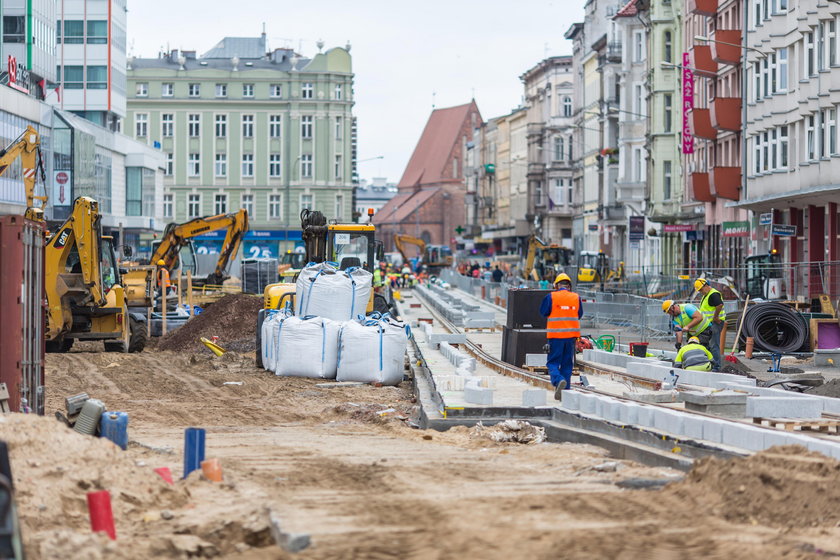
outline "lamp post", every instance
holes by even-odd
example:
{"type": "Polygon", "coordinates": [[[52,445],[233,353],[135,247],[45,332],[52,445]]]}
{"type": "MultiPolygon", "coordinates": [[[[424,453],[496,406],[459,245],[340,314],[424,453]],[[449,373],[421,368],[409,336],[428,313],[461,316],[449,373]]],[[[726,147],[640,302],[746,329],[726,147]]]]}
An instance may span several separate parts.
{"type": "MultiPolygon", "coordinates": [[[[356,188],[358,184],[358,172],[356,177],[353,178],[354,184],[353,183],[352,200],[353,212],[351,212],[351,215],[355,213],[356,201],[356,188]]],[[[380,155],[369,158],[362,159],[357,161],[356,165],[367,162],[384,159],[385,155],[380,155]]],[[[368,211],[368,216],[369,224],[372,219],[373,215],[368,211]]],[[[361,213],[359,217],[361,218],[361,213]]]]}
{"type": "MultiPolygon", "coordinates": [[[[285,249],[289,250],[290,211],[290,193],[291,173],[296,168],[298,163],[301,159],[303,154],[302,154],[297,156],[297,157],[292,165],[292,169],[290,173],[290,178],[286,182],[285,197],[284,203],[285,209],[284,213],[285,217],[284,221],[285,223],[285,249]]],[[[299,168],[297,174],[299,181],[300,177],[299,168]]]]}

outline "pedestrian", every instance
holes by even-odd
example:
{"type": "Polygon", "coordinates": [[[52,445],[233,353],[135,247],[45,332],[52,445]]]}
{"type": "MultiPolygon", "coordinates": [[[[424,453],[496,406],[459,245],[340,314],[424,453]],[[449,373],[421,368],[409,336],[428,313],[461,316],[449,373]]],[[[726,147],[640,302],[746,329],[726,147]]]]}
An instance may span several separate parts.
{"type": "Polygon", "coordinates": [[[700,278],[694,281],[694,289],[703,295],[700,306],[700,310],[703,314],[711,323],[711,336],[709,347],[713,357],[712,364],[713,371],[719,371],[721,366],[721,348],[725,347],[723,332],[726,317],[723,300],[719,291],[711,287],[706,279],[700,278]]]}
{"type": "Polygon", "coordinates": [[[501,283],[502,280],[504,276],[503,272],[500,269],[498,265],[496,265],[492,273],[492,278],[493,282],[497,283],[501,283]]]}
{"type": "Polygon", "coordinates": [[[570,388],[571,378],[574,362],[576,341],[580,336],[580,319],[583,313],[582,304],[580,296],[571,290],[572,286],[570,277],[563,272],[557,276],[554,281],[555,290],[545,296],[540,307],[541,316],[547,317],[547,335],[549,350],[547,361],[547,366],[551,382],[555,389],[555,400],[561,400],[561,391],[570,388]]]}
{"type": "Polygon", "coordinates": [[[676,340],[675,347],[678,351],[681,348],[683,339],[683,333],[687,333],[689,337],[694,336],[698,337],[700,343],[708,348],[711,337],[711,333],[710,322],[695,305],[687,304],[678,304],[671,300],[665,300],[662,305],[662,310],[673,318],[673,323],[676,328],[676,340]]]}
{"type": "Polygon", "coordinates": [[[688,339],[688,343],[680,348],[674,362],[675,367],[688,370],[703,371],[712,371],[712,353],[704,346],[700,344],[698,337],[693,336],[688,339]]]}

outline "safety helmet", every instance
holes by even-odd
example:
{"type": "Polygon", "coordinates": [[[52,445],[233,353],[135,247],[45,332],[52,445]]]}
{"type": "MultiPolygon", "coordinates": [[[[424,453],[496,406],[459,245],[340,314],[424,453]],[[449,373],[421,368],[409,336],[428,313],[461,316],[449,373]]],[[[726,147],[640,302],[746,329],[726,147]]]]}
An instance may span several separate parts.
{"type": "Polygon", "coordinates": [[[697,278],[694,283],[694,287],[695,291],[700,291],[700,289],[708,284],[707,280],[703,278],[697,278]]]}
{"type": "Polygon", "coordinates": [[[700,342],[699,338],[695,336],[693,336],[688,339],[689,344],[690,343],[692,343],[699,344],[700,342]]]}
{"type": "Polygon", "coordinates": [[[669,299],[662,302],[662,308],[663,312],[667,313],[674,304],[674,300],[669,299]]]}
{"type": "Polygon", "coordinates": [[[554,281],[555,285],[563,281],[568,282],[571,284],[571,279],[566,273],[562,273],[557,275],[554,281]]]}
{"type": "Polygon", "coordinates": [[[165,262],[163,259],[161,259],[157,261],[157,265],[160,266],[165,266],[166,263],[165,262]]]}

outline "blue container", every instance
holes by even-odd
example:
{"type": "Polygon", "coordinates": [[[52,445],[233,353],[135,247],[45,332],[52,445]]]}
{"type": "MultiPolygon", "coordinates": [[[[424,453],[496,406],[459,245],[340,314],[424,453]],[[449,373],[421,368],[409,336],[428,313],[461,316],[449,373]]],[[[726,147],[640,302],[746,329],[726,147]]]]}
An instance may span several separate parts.
{"type": "Polygon", "coordinates": [[[185,430],[184,465],[183,474],[183,478],[187,478],[190,473],[201,468],[201,462],[205,460],[205,442],[206,434],[204,429],[190,427],[185,430]]]}
{"type": "Polygon", "coordinates": [[[127,413],[123,412],[104,412],[100,419],[100,432],[101,436],[111,441],[120,447],[121,449],[126,450],[128,443],[128,429],[129,417],[127,413]]]}

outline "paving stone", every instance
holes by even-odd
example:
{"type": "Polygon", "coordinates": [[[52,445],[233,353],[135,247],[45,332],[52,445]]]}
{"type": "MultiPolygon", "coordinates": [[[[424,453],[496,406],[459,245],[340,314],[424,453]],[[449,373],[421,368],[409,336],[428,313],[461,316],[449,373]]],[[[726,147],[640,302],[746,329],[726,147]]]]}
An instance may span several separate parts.
{"type": "Polygon", "coordinates": [[[522,391],[522,406],[529,407],[546,406],[546,391],[542,389],[527,389],[522,391]]]}
{"type": "Polygon", "coordinates": [[[673,434],[680,435],[683,433],[683,418],[686,414],[663,408],[655,408],[654,413],[653,424],[656,429],[673,434]]]}
{"type": "Polygon", "coordinates": [[[464,397],[465,401],[472,404],[487,405],[493,405],[493,390],[491,389],[482,387],[466,386],[464,390],[464,397]]]}
{"type": "Polygon", "coordinates": [[[765,448],[764,441],[764,434],[765,430],[755,427],[735,422],[726,422],[723,428],[722,439],[723,444],[751,451],[760,451],[765,448]]]}
{"type": "Polygon", "coordinates": [[[752,396],[747,399],[746,416],[766,418],[820,418],[823,410],[823,403],[817,398],[800,398],[760,396],[752,396]]]}
{"type": "Polygon", "coordinates": [[[764,443],[765,449],[775,446],[798,444],[804,444],[805,442],[798,441],[793,434],[789,434],[781,431],[769,430],[765,430],[764,437],[764,443]]]}
{"type": "Polygon", "coordinates": [[[633,403],[623,402],[619,408],[619,421],[625,424],[632,425],[638,423],[638,412],[641,407],[638,405],[633,403]]]}
{"type": "Polygon", "coordinates": [[[573,390],[566,390],[562,392],[561,407],[567,410],[572,411],[576,411],[580,409],[580,397],[581,393],[577,391],[573,390]]]}
{"type": "Polygon", "coordinates": [[[456,344],[464,344],[467,342],[467,338],[466,334],[455,334],[435,333],[430,336],[429,343],[434,345],[443,343],[456,344]]]}
{"type": "Polygon", "coordinates": [[[579,409],[581,413],[588,414],[596,414],[596,407],[597,399],[594,395],[585,393],[579,393],[579,409]]]}
{"type": "Polygon", "coordinates": [[[689,438],[704,439],[703,431],[704,423],[707,419],[693,414],[685,414],[683,418],[683,430],[682,435],[689,438]]]}
{"type": "Polygon", "coordinates": [[[703,425],[703,439],[715,443],[723,443],[723,430],[726,425],[730,423],[720,420],[705,417],[703,425]]]}
{"type": "Polygon", "coordinates": [[[531,367],[545,367],[547,362],[547,354],[542,354],[526,353],[525,358],[525,365],[531,367]]]}
{"type": "Polygon", "coordinates": [[[840,444],[818,440],[815,438],[810,438],[813,440],[806,443],[806,447],[811,451],[815,451],[836,459],[840,459],[840,444]]]}
{"type": "Polygon", "coordinates": [[[639,406],[637,413],[637,425],[644,427],[654,427],[653,421],[654,411],[653,407],[645,406],[639,406]]]}

